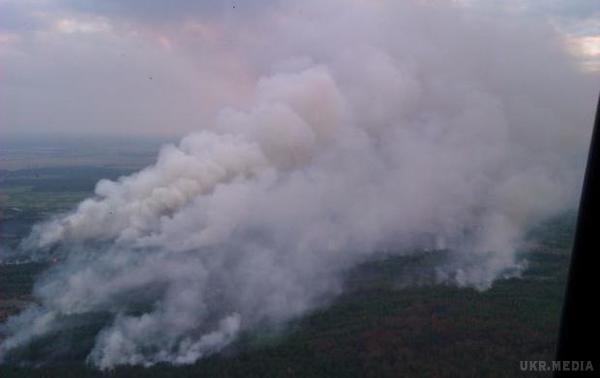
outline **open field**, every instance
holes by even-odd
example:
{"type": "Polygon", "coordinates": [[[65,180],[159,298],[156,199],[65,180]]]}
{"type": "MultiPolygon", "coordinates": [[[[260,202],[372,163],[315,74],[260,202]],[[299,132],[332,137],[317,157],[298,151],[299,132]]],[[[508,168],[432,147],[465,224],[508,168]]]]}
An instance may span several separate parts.
{"type": "Polygon", "coordinates": [[[91,167],[45,167],[47,168],[27,169],[0,172],[0,239],[4,248],[16,248],[18,243],[29,231],[33,224],[58,214],[71,210],[82,200],[93,195],[93,190],[99,178],[115,179],[133,170],[125,168],[91,167]]]}

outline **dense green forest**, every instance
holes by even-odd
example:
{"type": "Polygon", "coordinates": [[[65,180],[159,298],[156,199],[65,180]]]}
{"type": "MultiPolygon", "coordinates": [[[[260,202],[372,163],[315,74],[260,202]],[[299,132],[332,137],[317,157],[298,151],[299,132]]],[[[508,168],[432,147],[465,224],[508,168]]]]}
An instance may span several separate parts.
{"type": "MultiPolygon", "coordinates": [[[[220,353],[203,359],[192,365],[157,365],[150,367],[121,367],[103,373],[86,365],[84,359],[92,346],[93,336],[103,321],[102,313],[94,320],[74,325],[68,335],[52,335],[16,352],[0,369],[0,377],[265,377],[296,377],[501,376],[536,375],[532,372],[520,373],[519,360],[553,360],[575,214],[569,212],[531,230],[520,255],[528,261],[528,267],[522,278],[509,278],[496,281],[491,289],[483,291],[435,283],[431,278],[431,268],[444,257],[444,252],[421,253],[404,256],[382,255],[380,259],[363,264],[347,272],[344,294],[325,306],[278,329],[263,329],[244,334],[238,341],[220,353]],[[35,356],[57,354],[68,345],[69,352],[61,354],[61,360],[46,364],[35,356]]],[[[121,171],[54,171],[14,174],[3,182],[2,214],[6,217],[2,224],[3,237],[13,245],[25,234],[32,223],[56,212],[65,211],[89,194],[93,185],[89,185],[99,174],[117,178],[121,171]],[[48,182],[56,179],[57,190],[48,182]]],[[[35,276],[46,269],[48,263],[29,263],[17,265],[0,265],[0,322],[32,301],[31,292],[35,276]]]]}

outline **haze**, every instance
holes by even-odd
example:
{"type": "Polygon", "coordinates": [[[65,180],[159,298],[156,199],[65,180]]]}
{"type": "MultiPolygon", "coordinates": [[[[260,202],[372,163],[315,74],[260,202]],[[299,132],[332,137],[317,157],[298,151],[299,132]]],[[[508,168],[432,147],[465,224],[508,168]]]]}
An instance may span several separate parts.
{"type": "Polygon", "coordinates": [[[539,3],[508,2],[504,8],[493,8],[483,2],[333,0],[296,3],[276,1],[228,2],[48,1],[1,2],[12,14],[2,35],[3,79],[3,129],[17,133],[57,132],[186,135],[180,142],[164,145],[151,165],[132,175],[98,182],[94,196],[80,203],[76,209],[36,225],[17,252],[38,260],[57,255],[61,259],[34,287],[35,303],[8,321],[1,351],[7,353],[45,335],[65,329],[68,317],[104,312],[109,318],[97,335],[87,361],[104,370],[118,365],[189,364],[223,349],[245,331],[279,326],[327,303],[342,292],[343,275],[354,266],[383,254],[403,255],[449,250],[451,258],[436,266],[435,282],[487,291],[500,278],[520,276],[528,263],[516,254],[529,227],[576,206],[598,84],[596,38],[598,9],[587,2],[556,2],[549,9],[539,3]]]}

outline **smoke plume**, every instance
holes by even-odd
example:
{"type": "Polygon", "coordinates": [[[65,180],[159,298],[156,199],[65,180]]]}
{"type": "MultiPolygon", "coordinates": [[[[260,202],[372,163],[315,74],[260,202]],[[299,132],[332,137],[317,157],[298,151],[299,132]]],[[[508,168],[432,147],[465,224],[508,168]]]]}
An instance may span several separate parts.
{"type": "Polygon", "coordinates": [[[192,363],[230,344],[240,332],[283,323],[325,303],[341,291],[344,272],[380,252],[403,254],[420,250],[452,250],[454,260],[437,267],[438,281],[485,289],[504,274],[518,274],[525,264],[514,253],[528,226],[575,205],[594,95],[589,82],[568,59],[557,35],[543,26],[496,19],[440,3],[332,2],[282,6],[268,14],[271,30],[251,29],[261,38],[242,37],[236,48],[246,57],[248,66],[261,75],[249,101],[221,109],[213,120],[175,145],[163,146],[154,165],[116,181],[102,180],[97,184],[94,197],[81,202],[73,212],[36,225],[22,247],[35,255],[60,254],[63,261],[41,277],[34,288],[38,303],[6,322],[1,354],[64,328],[69,318],[94,313],[108,314],[109,320],[98,333],[87,361],[104,370],[121,364],[192,363]]]}

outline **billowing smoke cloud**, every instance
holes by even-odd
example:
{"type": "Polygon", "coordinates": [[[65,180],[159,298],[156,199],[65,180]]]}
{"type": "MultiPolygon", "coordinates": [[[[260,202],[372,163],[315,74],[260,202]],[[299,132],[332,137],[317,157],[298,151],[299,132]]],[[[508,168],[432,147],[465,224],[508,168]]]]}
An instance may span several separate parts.
{"type": "Polygon", "coordinates": [[[74,212],[37,225],[23,247],[36,253],[62,253],[63,261],[44,276],[34,289],[39,303],[7,321],[7,337],[0,346],[3,353],[61,329],[69,318],[92,313],[108,313],[110,321],[100,330],[87,360],[102,369],[121,364],[190,363],[224,348],[242,331],[284,322],[322,304],[340,292],[344,271],[382,251],[399,254],[417,250],[452,250],[454,259],[437,267],[439,281],[484,288],[504,274],[517,274],[524,266],[513,253],[528,226],[574,205],[594,97],[586,81],[576,73],[551,33],[543,29],[481,18],[439,5],[334,2],[301,8],[279,9],[269,41],[280,42],[259,57],[249,52],[249,62],[266,75],[257,82],[254,98],[245,106],[221,109],[213,124],[161,150],[155,165],[114,182],[102,179],[96,186],[96,196],[81,203],[74,212]]]}

